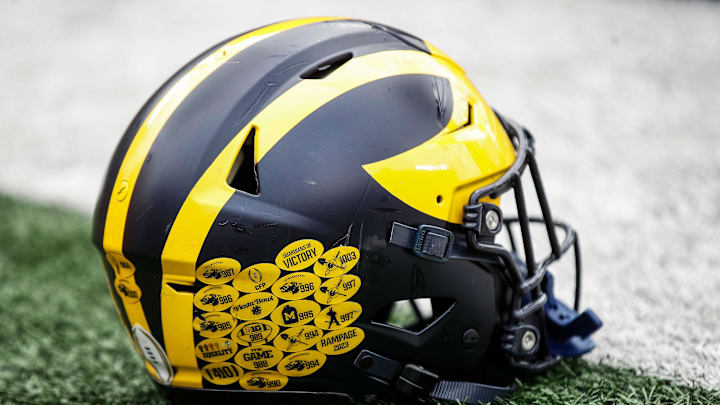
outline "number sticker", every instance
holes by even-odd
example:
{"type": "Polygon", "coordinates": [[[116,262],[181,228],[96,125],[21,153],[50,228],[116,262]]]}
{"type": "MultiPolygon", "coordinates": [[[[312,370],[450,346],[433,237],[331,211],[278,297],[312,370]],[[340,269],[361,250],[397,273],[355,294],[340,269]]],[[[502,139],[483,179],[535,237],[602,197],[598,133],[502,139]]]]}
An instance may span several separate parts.
{"type": "Polygon", "coordinates": [[[322,255],[314,265],[313,270],[316,275],[325,278],[330,278],[342,275],[348,272],[356,265],[360,257],[359,249],[351,246],[340,246],[329,250],[322,255]]]}
{"type": "Polygon", "coordinates": [[[236,277],[242,267],[239,262],[231,258],[216,258],[203,263],[196,271],[196,278],[203,283],[211,285],[218,285],[226,283],[236,277]]]}
{"type": "Polygon", "coordinates": [[[359,290],[361,282],[360,278],[354,275],[345,275],[333,278],[332,278],[325,281],[314,295],[315,300],[321,304],[326,305],[334,305],[345,301],[350,298],[359,290]]]}
{"type": "Polygon", "coordinates": [[[295,272],[287,275],[279,279],[272,287],[271,291],[278,297],[285,300],[295,300],[304,298],[311,295],[317,290],[321,283],[320,278],[313,274],[308,272],[295,272]]]}
{"type": "Polygon", "coordinates": [[[194,330],[199,332],[202,337],[213,338],[221,337],[231,332],[237,323],[236,319],[226,312],[207,312],[198,314],[196,318],[193,321],[193,326],[194,330]]]}
{"type": "Polygon", "coordinates": [[[238,381],[243,374],[243,369],[236,364],[224,362],[217,363],[211,363],[202,368],[201,373],[206,380],[217,385],[228,385],[238,381]]]}
{"type": "Polygon", "coordinates": [[[303,325],[311,321],[317,316],[320,311],[320,305],[313,301],[307,300],[300,300],[287,302],[277,307],[271,314],[270,319],[275,323],[281,326],[288,327],[303,325]]]}
{"type": "Polygon", "coordinates": [[[275,371],[267,370],[263,370],[261,371],[252,371],[245,373],[239,382],[242,387],[247,390],[253,390],[276,391],[284,387],[288,381],[288,377],[275,371]]]}
{"type": "Polygon", "coordinates": [[[325,308],[317,315],[314,320],[315,325],[326,330],[337,330],[348,326],[358,318],[362,312],[362,308],[360,304],[351,301],[348,301],[325,308]]]}
{"type": "Polygon", "coordinates": [[[222,285],[214,286],[210,285],[203,288],[195,294],[194,303],[196,307],[204,311],[222,311],[232,306],[234,301],[238,298],[239,294],[237,290],[228,285],[222,285]]]}
{"type": "Polygon", "coordinates": [[[309,350],[288,355],[278,364],[278,371],[285,375],[293,377],[300,377],[309,375],[320,369],[325,364],[326,356],[318,351],[313,350],[309,350]]]}
{"type": "Polygon", "coordinates": [[[306,350],[313,346],[321,338],[323,333],[321,329],[311,325],[305,325],[287,329],[277,335],[272,344],[279,349],[286,352],[296,352],[306,350]]]}
{"type": "Polygon", "coordinates": [[[257,321],[244,322],[234,329],[230,336],[234,341],[245,346],[258,345],[269,343],[279,332],[279,327],[275,324],[267,320],[255,320],[257,321]]]}

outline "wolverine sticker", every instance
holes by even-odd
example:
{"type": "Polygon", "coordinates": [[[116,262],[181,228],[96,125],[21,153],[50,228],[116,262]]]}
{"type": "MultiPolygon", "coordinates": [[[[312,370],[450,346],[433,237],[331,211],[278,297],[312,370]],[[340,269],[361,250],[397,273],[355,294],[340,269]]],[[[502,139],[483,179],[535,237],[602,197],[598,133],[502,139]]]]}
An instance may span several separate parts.
{"type": "Polygon", "coordinates": [[[223,362],[233,357],[233,356],[237,351],[238,346],[233,340],[226,338],[217,338],[213,339],[205,339],[198,344],[195,349],[195,353],[198,358],[208,362],[223,362]]]}
{"type": "Polygon", "coordinates": [[[323,245],[318,241],[310,239],[303,239],[291,243],[281,250],[276,257],[275,262],[278,267],[284,270],[293,271],[301,270],[309,267],[315,263],[323,253],[324,249],[323,245]]]}
{"type": "Polygon", "coordinates": [[[211,363],[202,368],[201,373],[204,378],[211,383],[219,385],[229,385],[239,380],[243,373],[243,369],[235,364],[224,362],[218,363],[211,363]]]}
{"type": "Polygon", "coordinates": [[[269,288],[279,277],[281,272],[279,268],[273,264],[269,263],[259,263],[242,270],[235,278],[232,283],[233,287],[242,292],[248,293],[259,292],[269,288]]]}
{"type": "Polygon", "coordinates": [[[261,371],[252,371],[245,373],[239,382],[242,387],[247,390],[253,390],[276,391],[284,387],[288,381],[288,377],[275,371],[265,370],[261,371]]]}
{"type": "Polygon", "coordinates": [[[279,279],[271,288],[272,293],[284,300],[295,300],[304,298],[313,294],[320,285],[321,281],[316,275],[308,272],[295,272],[287,275],[279,279]]]}
{"type": "Polygon", "coordinates": [[[342,275],[348,272],[355,266],[358,261],[360,256],[357,248],[350,246],[340,246],[329,250],[322,255],[313,266],[313,270],[316,275],[325,278],[330,278],[342,275]]]}
{"type": "Polygon", "coordinates": [[[326,356],[318,351],[308,350],[289,355],[282,360],[278,366],[278,371],[285,375],[293,377],[300,377],[309,375],[320,369],[324,364],[326,360],[326,356]]]}
{"type": "Polygon", "coordinates": [[[317,315],[314,320],[315,325],[326,330],[336,330],[348,326],[358,318],[362,312],[362,308],[360,304],[351,301],[348,301],[325,308],[317,315]]]}
{"type": "Polygon", "coordinates": [[[243,320],[253,320],[263,318],[268,315],[274,310],[278,303],[278,298],[270,293],[266,292],[262,292],[258,293],[248,294],[242,296],[233,303],[231,308],[231,312],[234,317],[243,320]]]}
{"type": "Polygon", "coordinates": [[[196,315],[198,316],[193,321],[193,327],[195,331],[198,331],[201,336],[208,338],[215,338],[224,336],[232,331],[235,326],[236,326],[237,320],[227,312],[207,312],[196,315]]]}
{"type": "Polygon", "coordinates": [[[322,336],[322,331],[315,326],[309,325],[302,326],[294,327],[281,332],[273,341],[273,345],[280,350],[287,352],[296,352],[308,349],[314,345],[322,336]]]}
{"type": "Polygon", "coordinates": [[[354,275],[345,275],[329,279],[323,283],[314,295],[315,300],[321,304],[326,305],[334,305],[345,301],[352,297],[359,289],[361,283],[360,278],[354,275]]]}
{"type": "Polygon", "coordinates": [[[135,303],[139,301],[141,297],[142,293],[140,289],[137,285],[132,278],[116,278],[114,284],[116,290],[118,294],[124,302],[129,303],[135,303]]]}
{"type": "Polygon", "coordinates": [[[364,334],[363,330],[357,327],[350,327],[330,332],[321,338],[317,345],[317,349],[321,352],[328,355],[337,355],[345,353],[353,349],[359,345],[364,338],[364,334]]]}
{"type": "Polygon", "coordinates": [[[253,346],[242,349],[235,357],[235,362],[244,368],[251,370],[258,370],[270,368],[274,366],[282,360],[283,356],[283,352],[273,346],[263,345],[258,346],[253,346]]]}
{"type": "Polygon", "coordinates": [[[308,323],[314,319],[320,311],[320,305],[313,301],[307,300],[300,300],[287,302],[277,307],[272,313],[270,317],[273,322],[281,326],[289,327],[302,325],[308,323]]]}
{"type": "Polygon", "coordinates": [[[196,271],[196,278],[203,283],[211,285],[218,285],[226,283],[236,277],[240,270],[241,266],[239,262],[231,258],[216,258],[208,261],[202,264],[196,271]]]}
{"type": "Polygon", "coordinates": [[[204,311],[222,311],[232,306],[234,301],[238,298],[239,294],[237,290],[228,285],[222,285],[214,286],[210,285],[203,288],[195,294],[194,301],[196,307],[204,311]]]}
{"type": "Polygon", "coordinates": [[[245,346],[254,345],[258,345],[268,343],[279,333],[279,327],[275,324],[267,320],[257,320],[248,322],[241,323],[238,327],[234,329],[230,336],[236,342],[245,346]]]}

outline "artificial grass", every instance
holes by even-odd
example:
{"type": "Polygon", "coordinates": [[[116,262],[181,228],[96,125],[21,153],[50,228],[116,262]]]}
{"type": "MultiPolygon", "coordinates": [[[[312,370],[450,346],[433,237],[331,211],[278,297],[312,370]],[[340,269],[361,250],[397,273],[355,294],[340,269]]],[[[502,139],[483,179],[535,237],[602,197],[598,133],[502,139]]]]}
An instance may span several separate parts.
{"type": "MultiPolygon", "coordinates": [[[[98,255],[90,243],[90,219],[85,215],[21,201],[0,195],[0,404],[55,404],[80,403],[105,404],[163,403],[133,350],[128,337],[122,327],[110,298],[98,255]]],[[[525,382],[510,397],[497,402],[506,404],[720,404],[720,394],[695,387],[688,387],[606,366],[589,364],[581,360],[563,362],[544,375],[525,382]]]]}

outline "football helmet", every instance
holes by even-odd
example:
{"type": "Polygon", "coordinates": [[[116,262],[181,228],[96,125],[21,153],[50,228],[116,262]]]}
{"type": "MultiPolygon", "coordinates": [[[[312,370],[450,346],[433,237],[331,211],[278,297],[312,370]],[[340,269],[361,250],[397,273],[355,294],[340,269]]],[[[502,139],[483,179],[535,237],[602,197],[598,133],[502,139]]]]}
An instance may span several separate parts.
{"type": "Polygon", "coordinates": [[[237,35],[210,48],[173,75],[145,104],[124,134],[111,161],[95,212],[93,233],[118,312],[150,376],[171,395],[181,398],[213,394],[237,401],[267,399],[273,401],[325,397],[335,400],[369,394],[396,396],[412,402],[445,399],[474,402],[504,395],[518,375],[545,370],[563,357],[580,355],[595,347],[589,336],[602,325],[590,309],[579,314],[580,256],[577,236],[571,227],[553,220],[536,161],[533,138],[526,128],[490,109],[458,64],[434,46],[408,33],[377,23],[339,18],[311,18],[280,22],[237,35]],[[573,309],[555,299],[549,266],[573,249],[577,282],[573,309]],[[532,181],[542,215],[529,216],[522,177],[532,181]],[[549,255],[537,258],[530,232],[539,228],[548,241],[549,255]],[[514,203],[516,209],[501,209],[500,198],[514,203]]]}

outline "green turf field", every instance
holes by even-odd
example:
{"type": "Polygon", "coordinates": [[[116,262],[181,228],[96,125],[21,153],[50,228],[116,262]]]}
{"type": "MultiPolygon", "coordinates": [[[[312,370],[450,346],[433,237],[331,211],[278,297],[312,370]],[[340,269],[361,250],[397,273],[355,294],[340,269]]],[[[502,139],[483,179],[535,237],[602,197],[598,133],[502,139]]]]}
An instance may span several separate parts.
{"type": "MultiPolygon", "coordinates": [[[[162,402],[145,373],[138,357],[134,354],[128,337],[123,330],[110,298],[104,275],[96,252],[89,242],[90,219],[84,215],[22,202],[0,195],[0,403],[38,404],[101,403],[125,404],[162,402]]],[[[632,372],[599,365],[590,365],[581,360],[561,363],[550,372],[532,381],[525,381],[513,395],[501,403],[510,404],[720,404],[720,394],[698,388],[675,385],[663,380],[636,375],[632,372]]]]}

